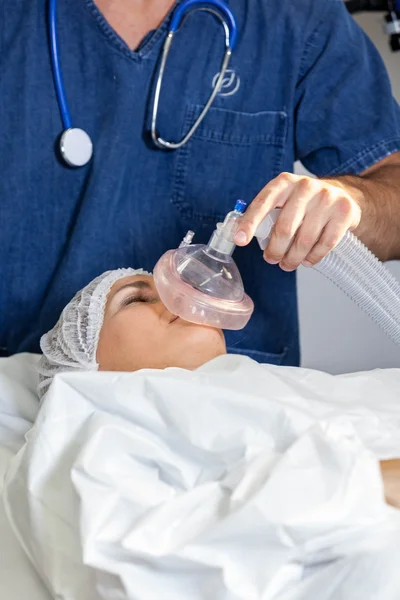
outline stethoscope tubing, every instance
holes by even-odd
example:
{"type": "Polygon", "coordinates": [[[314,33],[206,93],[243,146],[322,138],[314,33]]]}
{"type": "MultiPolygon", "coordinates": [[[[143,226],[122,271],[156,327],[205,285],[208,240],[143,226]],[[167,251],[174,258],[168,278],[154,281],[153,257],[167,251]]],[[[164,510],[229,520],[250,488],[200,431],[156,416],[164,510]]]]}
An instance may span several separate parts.
{"type": "Polygon", "coordinates": [[[57,0],[49,0],[49,34],[50,40],[52,68],[55,87],[64,130],[70,129],[72,126],[72,121],[67,101],[60,62],[60,57],[57,28],[57,0]]]}

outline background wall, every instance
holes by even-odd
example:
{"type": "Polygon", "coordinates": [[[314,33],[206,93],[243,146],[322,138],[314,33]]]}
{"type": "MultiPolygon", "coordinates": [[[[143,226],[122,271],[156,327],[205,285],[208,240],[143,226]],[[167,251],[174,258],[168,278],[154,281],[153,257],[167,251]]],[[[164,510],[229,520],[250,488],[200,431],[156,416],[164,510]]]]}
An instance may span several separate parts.
{"type": "MultiPolygon", "coordinates": [[[[400,367],[400,349],[393,344],[368,317],[363,314],[344,294],[322,276],[312,270],[300,267],[299,272],[299,307],[301,330],[302,365],[327,371],[335,374],[382,367],[400,367]]],[[[388,39],[383,30],[381,13],[365,13],[355,18],[368,34],[381,53],[389,71],[393,86],[394,95],[400,102],[400,53],[391,53],[388,46],[388,39]]],[[[400,280],[400,262],[386,263],[391,272],[400,280]]],[[[296,171],[301,173],[302,167],[298,165],[296,171]]]]}

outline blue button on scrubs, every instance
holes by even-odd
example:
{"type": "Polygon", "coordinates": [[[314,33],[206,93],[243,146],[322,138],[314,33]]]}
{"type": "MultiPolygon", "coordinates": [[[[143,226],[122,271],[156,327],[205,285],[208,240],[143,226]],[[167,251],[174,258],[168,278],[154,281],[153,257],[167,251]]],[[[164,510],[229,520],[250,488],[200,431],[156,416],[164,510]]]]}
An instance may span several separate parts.
{"type": "MultiPolygon", "coordinates": [[[[104,270],[125,266],[152,268],[162,252],[177,246],[188,228],[196,230],[196,242],[207,242],[215,224],[232,208],[237,197],[250,201],[269,181],[283,171],[292,171],[296,158],[318,176],[361,172],[390,153],[400,150],[400,118],[383,65],[374,47],[347,13],[340,0],[228,0],[239,24],[239,41],[225,87],[192,140],[179,151],[167,152],[153,148],[149,135],[154,75],[166,34],[168,17],[159,29],[147,36],[136,53],[131,51],[106,22],[92,0],[59,0],[58,24],[62,70],[74,126],[86,128],[94,143],[93,162],[81,169],[70,169],[58,157],[57,144],[62,128],[51,72],[46,25],[46,0],[8,0],[0,6],[0,210],[1,232],[0,275],[0,345],[4,354],[38,350],[40,335],[53,326],[64,306],[79,289],[104,270]]],[[[236,251],[235,256],[247,290],[257,308],[246,330],[226,333],[230,351],[245,353],[262,362],[295,365],[299,362],[298,325],[295,275],[266,264],[256,243],[236,251]]],[[[158,123],[162,137],[176,141],[186,132],[208,98],[224,52],[224,35],[219,21],[206,13],[197,13],[186,20],[173,45],[166,70],[158,123]]]]}

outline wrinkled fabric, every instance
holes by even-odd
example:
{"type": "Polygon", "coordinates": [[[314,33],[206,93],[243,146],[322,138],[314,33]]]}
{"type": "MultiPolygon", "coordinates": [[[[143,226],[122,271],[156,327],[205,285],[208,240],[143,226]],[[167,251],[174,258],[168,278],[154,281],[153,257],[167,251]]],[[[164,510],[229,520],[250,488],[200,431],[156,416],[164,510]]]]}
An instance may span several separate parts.
{"type": "Polygon", "coordinates": [[[56,376],[25,446],[12,462],[5,481],[4,500],[7,514],[22,545],[52,594],[64,600],[180,600],[292,600],[397,599],[400,586],[399,558],[400,512],[385,505],[378,459],[400,457],[400,370],[335,377],[308,370],[261,366],[244,357],[223,356],[192,372],[176,369],[130,373],[67,373],[56,376]]]}

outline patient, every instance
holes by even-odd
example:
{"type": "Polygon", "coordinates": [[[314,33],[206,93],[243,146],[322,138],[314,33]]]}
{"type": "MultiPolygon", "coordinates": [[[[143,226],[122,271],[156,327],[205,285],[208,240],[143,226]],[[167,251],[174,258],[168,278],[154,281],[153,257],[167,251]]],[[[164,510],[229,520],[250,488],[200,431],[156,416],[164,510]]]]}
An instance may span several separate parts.
{"type": "MultiPolygon", "coordinates": [[[[117,371],[134,371],[146,368],[163,369],[169,367],[177,367],[192,370],[227,352],[222,331],[189,323],[170,313],[162,303],[156,290],[152,276],[142,270],[118,269],[99,276],[77,294],[64,309],[58,322],[41,340],[42,357],[38,366],[40,383],[38,388],[39,396],[43,397],[56,373],[65,371],[94,370],[117,371]]],[[[380,462],[387,502],[400,509],[400,460],[389,460],[380,462]]]]}
{"type": "Polygon", "coordinates": [[[146,368],[163,369],[169,367],[178,367],[191,370],[226,352],[225,340],[222,331],[184,321],[168,311],[159,298],[151,275],[141,270],[119,269],[107,272],[94,280],[76,295],[65,308],[56,326],[41,338],[42,358],[39,363],[40,384],[38,390],[41,398],[46,392],[55,374],[62,371],[81,370],[132,371],[146,368]]]}

